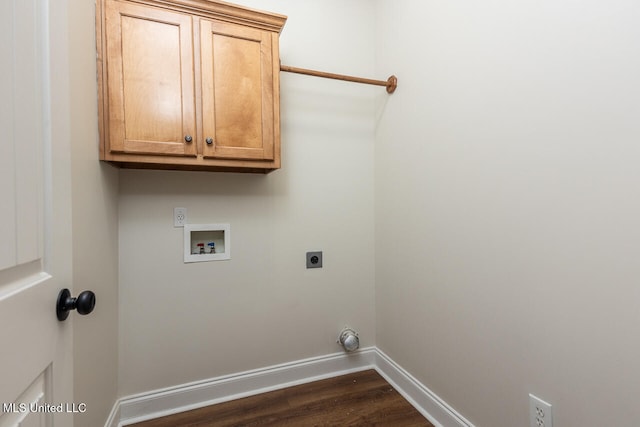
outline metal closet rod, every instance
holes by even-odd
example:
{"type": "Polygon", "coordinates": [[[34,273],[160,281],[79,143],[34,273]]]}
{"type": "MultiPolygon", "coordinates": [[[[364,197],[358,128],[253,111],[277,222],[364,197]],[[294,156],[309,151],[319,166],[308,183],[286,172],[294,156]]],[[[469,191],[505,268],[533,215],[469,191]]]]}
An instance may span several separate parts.
{"type": "Polygon", "coordinates": [[[386,90],[389,94],[393,94],[397,87],[397,77],[393,75],[389,77],[387,81],[363,78],[325,72],[293,67],[280,64],[280,70],[282,71],[314,76],[333,79],[353,82],[387,87],[386,90]]]}

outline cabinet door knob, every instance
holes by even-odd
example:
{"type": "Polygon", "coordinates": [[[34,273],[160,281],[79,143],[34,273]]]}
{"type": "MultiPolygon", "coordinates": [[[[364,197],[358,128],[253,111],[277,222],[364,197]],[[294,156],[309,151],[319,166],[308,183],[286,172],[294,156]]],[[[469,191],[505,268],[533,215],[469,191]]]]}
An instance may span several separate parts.
{"type": "Polygon", "coordinates": [[[209,138],[206,138],[206,141],[207,145],[212,145],[213,143],[213,139],[211,137],[207,137],[209,138]]]}
{"type": "Polygon", "coordinates": [[[184,138],[187,143],[191,143],[192,141],[192,136],[190,135],[186,135],[185,138],[184,138]]]}

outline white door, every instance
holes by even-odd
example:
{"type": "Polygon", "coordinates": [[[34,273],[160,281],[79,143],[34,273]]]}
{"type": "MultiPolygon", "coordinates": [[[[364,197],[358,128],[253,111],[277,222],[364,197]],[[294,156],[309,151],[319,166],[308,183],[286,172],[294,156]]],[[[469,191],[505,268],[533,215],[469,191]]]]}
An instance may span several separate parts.
{"type": "Polygon", "coordinates": [[[13,426],[71,426],[73,413],[78,407],[73,400],[73,377],[71,321],[58,322],[55,312],[56,299],[60,288],[71,287],[71,197],[70,190],[68,84],[65,79],[68,72],[66,30],[66,2],[45,0],[0,0],[0,323],[2,330],[0,345],[0,427],[13,426]]]}

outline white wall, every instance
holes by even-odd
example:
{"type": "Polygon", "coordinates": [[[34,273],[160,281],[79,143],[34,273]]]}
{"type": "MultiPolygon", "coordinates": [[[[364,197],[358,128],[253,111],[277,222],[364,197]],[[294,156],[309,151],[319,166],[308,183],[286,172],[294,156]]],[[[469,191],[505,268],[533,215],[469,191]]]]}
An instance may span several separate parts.
{"type": "Polygon", "coordinates": [[[640,417],[639,325],[640,229],[640,83],[640,5],[630,0],[595,1],[549,0],[463,2],[378,0],[377,5],[377,74],[398,74],[399,91],[378,105],[375,182],[376,240],[377,345],[477,426],[506,427],[527,425],[529,391],[554,404],[555,426],[636,426],[640,417]]]}
{"type": "Polygon", "coordinates": [[[98,132],[95,28],[95,4],[82,0],[71,0],[68,7],[69,47],[70,115],[72,119],[69,125],[71,141],[72,182],[73,274],[73,293],[76,297],[82,290],[93,290],[96,295],[96,307],[90,315],[84,316],[72,314],[67,322],[73,322],[74,332],[74,402],[87,404],[87,412],[75,415],[75,427],[92,427],[103,425],[117,397],[118,357],[118,276],[117,231],[118,171],[112,167],[98,161],[98,132]]]}
{"type": "MultiPolygon", "coordinates": [[[[344,324],[359,330],[363,347],[375,344],[373,201],[374,108],[373,97],[378,88],[281,73],[282,169],[266,175],[130,170],[120,171],[119,225],[120,305],[120,395],[125,395],[340,351],[336,338],[344,324]],[[182,262],[182,228],[173,228],[173,207],[187,207],[189,223],[231,223],[232,260],[190,264],[182,262]],[[313,250],[324,251],[324,269],[306,270],[304,253],[313,250]]],[[[290,17],[281,36],[281,58],[283,64],[343,73],[371,75],[374,67],[373,4],[365,0],[309,2],[256,0],[239,2],[248,6],[284,14],[290,17]]]]}

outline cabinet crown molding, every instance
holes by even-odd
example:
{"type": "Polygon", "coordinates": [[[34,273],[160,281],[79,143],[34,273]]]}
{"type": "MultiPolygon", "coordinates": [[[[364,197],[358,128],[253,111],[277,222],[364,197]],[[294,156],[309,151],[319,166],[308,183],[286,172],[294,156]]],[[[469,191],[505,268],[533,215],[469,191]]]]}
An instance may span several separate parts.
{"type": "Polygon", "coordinates": [[[211,17],[223,21],[275,32],[280,33],[287,19],[287,16],[275,13],[258,10],[218,0],[129,0],[132,2],[154,6],[165,7],[170,7],[174,10],[179,10],[190,14],[211,17]]]}

